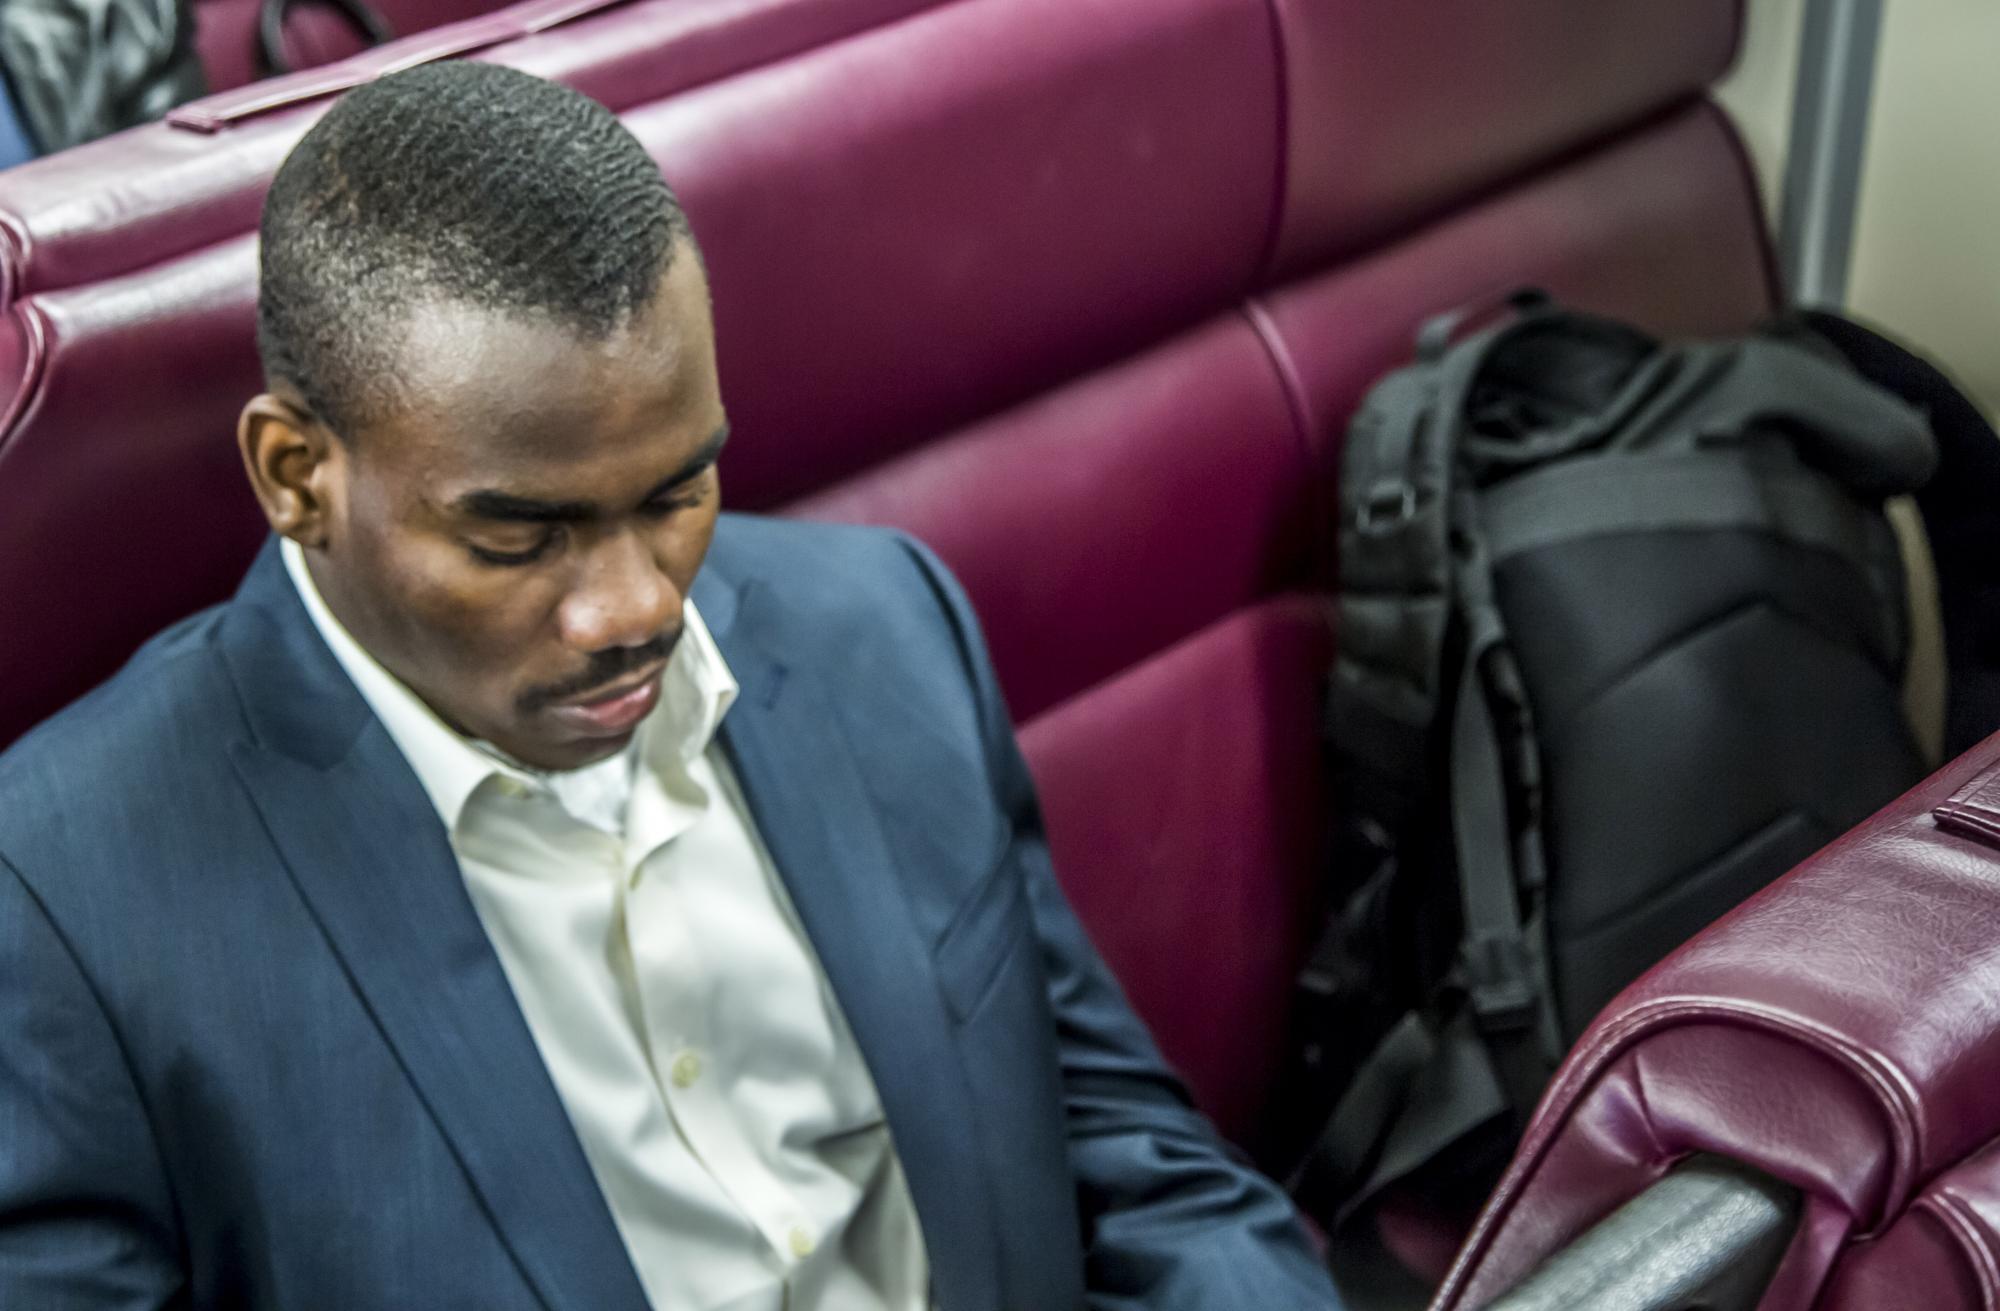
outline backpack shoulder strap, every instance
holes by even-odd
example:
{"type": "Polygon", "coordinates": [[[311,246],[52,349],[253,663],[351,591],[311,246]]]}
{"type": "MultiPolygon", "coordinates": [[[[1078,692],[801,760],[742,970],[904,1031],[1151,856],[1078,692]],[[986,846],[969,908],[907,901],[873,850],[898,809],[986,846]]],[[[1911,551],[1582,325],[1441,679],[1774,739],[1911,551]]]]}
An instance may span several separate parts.
{"type": "Polygon", "coordinates": [[[1388,376],[1368,395],[1350,427],[1342,459],[1339,537],[1339,645],[1328,703],[1328,737],[1342,763],[1353,805],[1394,829],[1423,774],[1427,745],[1444,694],[1442,665],[1453,590],[1450,519],[1462,420],[1471,388],[1487,358],[1541,303],[1524,299],[1522,316],[1452,348],[1449,336],[1461,316],[1457,312],[1432,319],[1421,330],[1416,364],[1388,376]]]}

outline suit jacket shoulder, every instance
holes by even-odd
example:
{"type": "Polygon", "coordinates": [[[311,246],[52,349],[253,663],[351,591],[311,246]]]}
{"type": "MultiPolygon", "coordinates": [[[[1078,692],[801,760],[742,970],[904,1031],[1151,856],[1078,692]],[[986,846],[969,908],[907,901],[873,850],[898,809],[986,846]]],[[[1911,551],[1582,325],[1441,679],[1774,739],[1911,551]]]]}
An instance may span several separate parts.
{"type": "Polygon", "coordinates": [[[240,725],[240,712],[213,647],[225,608],[218,606],[191,616],[151,639],[108,681],[31,731],[0,756],[0,855],[16,855],[69,837],[104,839],[119,831],[142,832],[148,809],[168,809],[229,773],[224,744],[240,725]]]}
{"type": "MultiPolygon", "coordinates": [[[[879,659],[886,654],[918,659],[944,653],[936,644],[947,642],[953,663],[962,663],[964,639],[955,585],[928,549],[901,532],[882,528],[724,515],[719,525],[706,572],[740,593],[746,586],[760,590],[790,637],[811,646],[814,658],[840,658],[836,647],[879,659]]],[[[707,614],[709,602],[699,581],[694,593],[707,614]]]]}
{"type": "MultiPolygon", "coordinates": [[[[969,767],[950,776],[979,781],[983,797],[962,797],[963,813],[991,813],[994,798],[1010,805],[1012,731],[970,606],[958,584],[929,548],[903,533],[881,528],[724,516],[706,569],[693,592],[712,628],[731,629],[739,609],[751,615],[759,649],[819,685],[864,761],[892,777],[917,743],[951,754],[969,767]]],[[[725,651],[744,646],[724,639],[725,651]]]]}

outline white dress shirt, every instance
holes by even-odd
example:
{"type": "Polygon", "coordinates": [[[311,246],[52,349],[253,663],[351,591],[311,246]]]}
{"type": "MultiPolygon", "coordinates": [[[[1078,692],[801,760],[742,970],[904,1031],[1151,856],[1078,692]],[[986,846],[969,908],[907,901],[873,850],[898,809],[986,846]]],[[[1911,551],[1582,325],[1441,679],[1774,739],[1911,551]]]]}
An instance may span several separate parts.
{"type": "Polygon", "coordinates": [[[282,542],[285,564],[316,628],[412,766],[443,820],[467,886],[655,1311],[919,1311],[929,1305],[927,1256],[910,1194],[869,1072],[760,838],[715,733],[738,687],[692,602],[657,704],[624,753],[580,770],[541,775],[457,734],[356,643],[322,601],[297,544],[282,542]]]}

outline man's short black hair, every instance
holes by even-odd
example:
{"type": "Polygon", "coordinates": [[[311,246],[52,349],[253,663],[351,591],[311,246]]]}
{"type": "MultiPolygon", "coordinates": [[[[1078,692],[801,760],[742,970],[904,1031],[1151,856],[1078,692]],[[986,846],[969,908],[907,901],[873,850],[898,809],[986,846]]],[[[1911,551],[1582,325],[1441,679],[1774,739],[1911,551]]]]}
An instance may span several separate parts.
{"type": "Polygon", "coordinates": [[[258,342],[268,383],[288,386],[335,433],[349,433],[395,399],[396,320],[413,305],[434,300],[551,317],[595,339],[610,336],[651,302],[688,227],[677,201],[646,150],[607,109],[575,91],[503,66],[454,60],[394,74],[351,91],[306,134],[276,174],[262,213],[258,342]]]}

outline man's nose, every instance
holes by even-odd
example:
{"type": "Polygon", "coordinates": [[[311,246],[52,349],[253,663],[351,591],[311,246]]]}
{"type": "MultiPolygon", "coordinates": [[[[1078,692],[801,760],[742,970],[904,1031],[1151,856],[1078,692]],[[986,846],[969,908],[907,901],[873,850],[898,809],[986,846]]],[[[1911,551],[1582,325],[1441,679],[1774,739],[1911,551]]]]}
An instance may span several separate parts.
{"type": "Polygon", "coordinates": [[[639,646],[678,625],[683,598],[639,534],[617,532],[598,544],[583,562],[575,585],[559,606],[558,621],[564,643],[586,654],[611,648],[639,646]]]}

